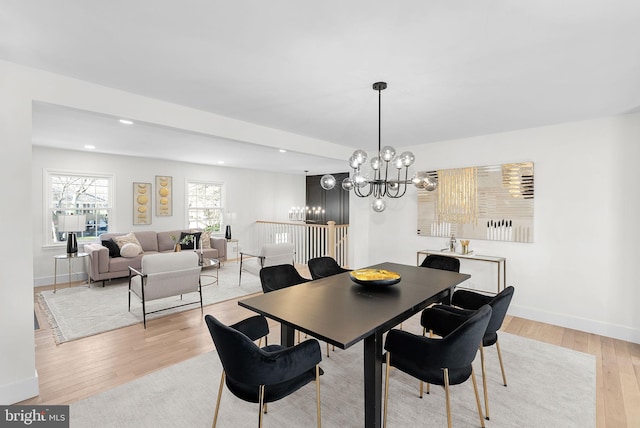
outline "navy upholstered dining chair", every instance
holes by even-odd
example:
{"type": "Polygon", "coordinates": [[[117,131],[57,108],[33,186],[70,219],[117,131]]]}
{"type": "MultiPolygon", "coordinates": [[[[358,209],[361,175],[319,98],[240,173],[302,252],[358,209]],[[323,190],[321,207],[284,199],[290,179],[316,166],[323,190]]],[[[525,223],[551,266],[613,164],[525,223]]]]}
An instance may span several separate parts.
{"type": "Polygon", "coordinates": [[[423,311],[421,318],[421,323],[424,336],[427,330],[434,334],[442,336],[448,334],[459,322],[472,314],[481,306],[488,305],[492,308],[492,316],[484,333],[480,349],[481,363],[486,420],[490,418],[484,348],[495,344],[500,365],[504,387],[507,383],[498,337],[498,331],[502,325],[514,293],[514,286],[509,286],[496,295],[487,295],[468,290],[457,290],[452,297],[452,306],[444,305],[436,305],[423,311]]]}
{"type": "Polygon", "coordinates": [[[481,426],[485,427],[475,376],[472,364],[491,316],[491,306],[484,305],[470,316],[461,319],[457,327],[448,334],[441,338],[432,338],[418,335],[408,332],[394,329],[389,332],[385,340],[386,362],[383,421],[386,428],[389,394],[389,382],[390,368],[394,367],[420,380],[420,398],[422,398],[422,382],[444,386],[448,426],[451,427],[451,414],[449,392],[449,386],[463,383],[471,377],[475,394],[477,408],[481,426]]]}
{"type": "Polygon", "coordinates": [[[236,324],[237,328],[223,324],[211,315],[206,315],[205,319],[223,367],[212,428],[216,426],[222,393],[224,385],[237,397],[245,401],[259,404],[259,427],[263,427],[263,413],[266,413],[266,404],[279,400],[295,392],[315,380],[316,386],[317,426],[321,428],[320,379],[321,371],[319,364],[322,359],[319,343],[314,339],[307,340],[293,347],[285,348],[279,345],[270,345],[260,348],[253,342],[261,332],[266,324],[255,317],[249,322],[236,324]],[[254,333],[252,337],[247,336],[244,332],[254,333]]]}
{"type": "Polygon", "coordinates": [[[338,264],[334,258],[327,256],[313,258],[308,261],[308,267],[313,280],[318,279],[334,275],[341,273],[350,271],[350,269],[346,269],[342,267],[338,264]]]}

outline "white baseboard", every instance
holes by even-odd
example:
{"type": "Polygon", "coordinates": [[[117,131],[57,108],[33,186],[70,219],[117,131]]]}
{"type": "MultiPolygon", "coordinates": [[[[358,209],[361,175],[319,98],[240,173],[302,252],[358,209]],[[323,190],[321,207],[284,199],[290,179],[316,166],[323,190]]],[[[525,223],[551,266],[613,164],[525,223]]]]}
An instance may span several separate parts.
{"type": "Polygon", "coordinates": [[[37,396],[39,392],[38,374],[36,369],[33,377],[24,379],[8,384],[0,385],[0,405],[10,405],[37,396]]]}
{"type": "MultiPolygon", "coordinates": [[[[54,284],[54,275],[48,276],[35,278],[33,283],[34,287],[48,286],[54,284]]],[[[73,272],[71,276],[71,282],[86,281],[87,279],[87,273],[79,272],[73,272]]],[[[59,274],[57,281],[57,285],[63,286],[67,286],[69,279],[68,274],[59,274]]]]}
{"type": "Polygon", "coordinates": [[[511,305],[508,314],[527,319],[546,323],[572,329],[595,334],[634,343],[640,344],[640,330],[634,329],[624,326],[612,324],[584,318],[575,317],[557,313],[549,312],[529,307],[515,305],[511,305]]]}

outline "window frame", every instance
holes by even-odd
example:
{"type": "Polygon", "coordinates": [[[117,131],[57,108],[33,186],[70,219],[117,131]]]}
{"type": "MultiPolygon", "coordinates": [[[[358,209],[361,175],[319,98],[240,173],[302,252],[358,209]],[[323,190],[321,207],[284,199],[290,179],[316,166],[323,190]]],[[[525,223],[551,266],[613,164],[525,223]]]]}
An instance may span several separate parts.
{"type": "Polygon", "coordinates": [[[201,225],[192,226],[191,215],[190,217],[191,210],[205,210],[210,209],[219,211],[220,215],[220,220],[218,229],[213,229],[211,234],[220,235],[225,234],[223,229],[225,214],[224,208],[225,204],[225,187],[224,182],[196,179],[187,179],[185,185],[185,195],[186,219],[187,227],[195,229],[196,228],[204,229],[205,227],[201,225]],[[190,185],[203,185],[218,186],[220,189],[220,207],[190,207],[190,185]]]}
{"type": "Polygon", "coordinates": [[[116,195],[116,179],[115,174],[75,170],[57,169],[45,168],[43,176],[43,195],[44,199],[43,204],[43,248],[52,247],[56,248],[66,246],[66,240],[62,241],[55,241],[51,228],[53,211],[67,211],[67,209],[55,209],[53,198],[53,176],[60,176],[99,179],[106,179],[108,182],[108,206],[104,208],[101,207],[96,209],[95,205],[89,208],[82,207],[69,209],[76,212],[80,210],[85,212],[88,216],[87,220],[90,221],[90,213],[93,213],[95,219],[96,211],[105,211],[108,218],[107,229],[99,232],[99,229],[95,229],[95,235],[78,237],[79,244],[90,242],[94,242],[100,234],[113,230],[116,195]]]}

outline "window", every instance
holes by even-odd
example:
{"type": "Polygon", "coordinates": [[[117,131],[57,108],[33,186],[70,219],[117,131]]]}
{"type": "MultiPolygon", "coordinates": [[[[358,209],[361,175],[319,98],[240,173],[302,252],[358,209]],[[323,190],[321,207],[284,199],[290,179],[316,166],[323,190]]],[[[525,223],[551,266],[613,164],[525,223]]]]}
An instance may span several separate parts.
{"type": "Polygon", "coordinates": [[[92,241],[101,234],[108,231],[113,198],[113,177],[104,175],[90,175],[77,173],[46,171],[46,185],[49,190],[45,218],[46,244],[54,244],[67,241],[67,233],[59,230],[62,216],[69,215],[86,215],[86,222],[84,229],[77,234],[78,243],[92,241]]]}
{"type": "Polygon", "coordinates": [[[209,228],[214,232],[220,232],[223,221],[222,192],[222,184],[217,183],[188,181],[187,184],[187,202],[188,210],[189,228],[200,228],[202,229],[209,228]]]}

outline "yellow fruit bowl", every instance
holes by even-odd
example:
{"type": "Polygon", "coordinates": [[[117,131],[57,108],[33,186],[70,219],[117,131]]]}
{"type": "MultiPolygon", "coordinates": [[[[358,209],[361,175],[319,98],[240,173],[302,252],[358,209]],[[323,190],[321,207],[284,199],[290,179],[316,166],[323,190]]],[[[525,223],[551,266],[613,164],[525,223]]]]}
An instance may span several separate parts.
{"type": "Polygon", "coordinates": [[[398,273],[382,269],[359,269],[350,272],[350,276],[351,280],[358,284],[369,286],[387,286],[395,284],[401,280],[401,276],[398,273]]]}

